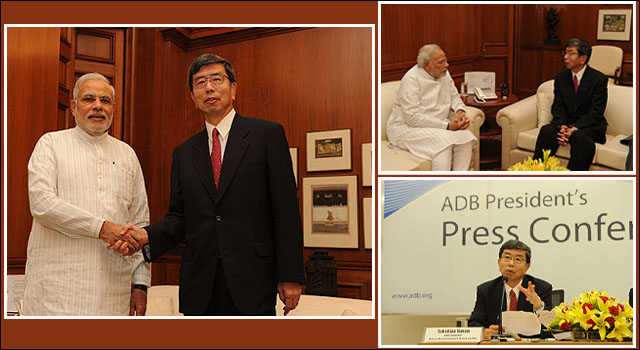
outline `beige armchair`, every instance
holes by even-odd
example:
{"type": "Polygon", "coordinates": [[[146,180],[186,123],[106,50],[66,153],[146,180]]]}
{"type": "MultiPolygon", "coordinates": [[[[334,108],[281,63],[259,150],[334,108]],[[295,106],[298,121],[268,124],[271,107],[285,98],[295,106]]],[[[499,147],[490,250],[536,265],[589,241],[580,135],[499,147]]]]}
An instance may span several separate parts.
{"type": "Polygon", "coordinates": [[[618,84],[623,60],[623,51],[620,47],[607,45],[596,45],[592,47],[592,52],[588,65],[601,72],[605,75],[609,77],[609,84],[613,83],[618,84]]]}
{"type": "MultiPolygon", "coordinates": [[[[380,109],[381,119],[379,127],[381,140],[380,149],[380,159],[382,171],[431,171],[431,161],[426,159],[418,158],[406,150],[395,148],[390,146],[386,131],[387,120],[391,113],[395,99],[396,92],[400,84],[400,81],[392,81],[381,84],[380,94],[381,102],[380,109]]],[[[474,147],[470,170],[479,170],[480,162],[479,155],[480,127],[484,121],[484,113],[479,109],[472,107],[466,106],[467,116],[470,120],[469,128],[478,139],[478,141],[474,147]]]]}
{"type": "MultiPolygon", "coordinates": [[[[506,169],[532,155],[540,128],[552,120],[551,107],[554,98],[553,89],[553,80],[549,80],[539,86],[535,95],[528,97],[502,109],[497,113],[496,120],[502,129],[502,167],[506,169]]],[[[605,171],[618,170],[625,170],[625,161],[629,148],[619,141],[633,133],[633,88],[629,87],[610,84],[608,88],[608,100],[604,115],[608,123],[605,145],[596,143],[596,152],[590,170],[601,170],[605,171]]],[[[566,166],[570,153],[570,146],[560,146],[556,154],[562,164],[566,166]]]]}
{"type": "MultiPolygon", "coordinates": [[[[289,316],[371,316],[373,304],[371,300],[365,300],[337,297],[331,297],[311,295],[301,295],[298,307],[289,314],[289,316]]],[[[148,289],[147,300],[147,309],[146,316],[184,316],[179,311],[179,285],[154,285],[148,289]]],[[[278,297],[276,303],[276,316],[283,316],[283,311],[284,305],[278,297]]]]}

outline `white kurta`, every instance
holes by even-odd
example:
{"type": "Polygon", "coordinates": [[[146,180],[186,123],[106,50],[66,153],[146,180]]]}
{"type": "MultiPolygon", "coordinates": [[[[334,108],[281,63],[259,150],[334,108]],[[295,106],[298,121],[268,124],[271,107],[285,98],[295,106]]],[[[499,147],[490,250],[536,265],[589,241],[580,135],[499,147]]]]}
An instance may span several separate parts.
{"type": "Polygon", "coordinates": [[[104,220],[120,224],[131,222],[137,226],[149,225],[149,210],[142,171],[136,154],[130,146],[106,134],[96,137],[91,136],[77,128],[47,133],[40,138],[35,147],[28,164],[30,209],[33,217],[27,252],[24,310],[25,315],[61,316],[68,315],[128,315],[132,284],[150,285],[150,264],[144,262],[141,252],[125,258],[119,255],[98,238],[104,220]]]}
{"type": "Polygon", "coordinates": [[[431,160],[434,156],[447,147],[458,144],[464,144],[477,139],[469,129],[452,131],[447,129],[450,113],[463,110],[465,106],[459,96],[454,83],[448,71],[445,76],[435,79],[422,68],[416,65],[405,74],[398,89],[392,111],[387,121],[387,134],[391,145],[408,150],[417,157],[424,158],[431,160]]]}

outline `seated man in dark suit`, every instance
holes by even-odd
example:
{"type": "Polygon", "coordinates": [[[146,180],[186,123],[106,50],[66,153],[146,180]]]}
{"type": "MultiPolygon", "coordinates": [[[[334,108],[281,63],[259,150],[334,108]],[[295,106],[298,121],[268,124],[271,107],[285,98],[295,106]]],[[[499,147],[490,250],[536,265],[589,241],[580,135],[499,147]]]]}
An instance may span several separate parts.
{"type": "MultiPolygon", "coordinates": [[[[503,305],[502,311],[525,311],[538,313],[543,310],[549,310],[553,309],[552,300],[552,285],[545,281],[526,274],[531,265],[531,249],[523,242],[516,240],[509,240],[502,245],[499,252],[498,266],[501,276],[478,286],[476,304],[468,322],[469,327],[484,327],[483,338],[488,339],[499,331],[498,320],[501,304],[503,305]],[[507,282],[503,282],[503,277],[507,277],[507,282]]],[[[548,332],[543,332],[541,328],[540,338],[552,337],[548,332]]]]}
{"type": "Polygon", "coordinates": [[[551,110],[553,117],[551,123],[546,125],[541,128],[537,139],[533,159],[543,159],[543,150],[551,150],[550,154],[554,155],[560,145],[571,145],[569,162],[567,167],[573,171],[588,171],[595,154],[595,143],[606,143],[606,129],[608,124],[604,116],[608,95],[608,78],[600,72],[587,65],[592,49],[588,42],[580,39],[570,39],[567,43],[563,54],[566,70],[558,74],[554,80],[554,99],[551,110]]]}

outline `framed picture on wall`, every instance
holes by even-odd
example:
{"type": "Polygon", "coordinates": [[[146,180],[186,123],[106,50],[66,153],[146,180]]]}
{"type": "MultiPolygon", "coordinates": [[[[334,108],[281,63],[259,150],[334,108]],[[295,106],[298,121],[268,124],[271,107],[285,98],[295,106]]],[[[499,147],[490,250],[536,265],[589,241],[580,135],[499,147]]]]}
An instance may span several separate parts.
{"type": "Polygon", "coordinates": [[[372,214],[373,216],[372,209],[372,197],[363,198],[363,217],[364,239],[364,249],[372,249],[372,214]]]}
{"type": "Polygon", "coordinates": [[[600,9],[598,16],[597,40],[605,40],[628,41],[630,40],[630,31],[632,20],[632,9],[600,9]]]}
{"type": "Polygon", "coordinates": [[[358,209],[357,180],[355,175],[351,176],[311,177],[303,177],[303,211],[304,247],[343,248],[358,248],[358,209]]]}
{"type": "Polygon", "coordinates": [[[289,149],[292,162],[292,166],[296,185],[297,188],[298,186],[298,147],[290,147],[289,149]]]}
{"type": "Polygon", "coordinates": [[[307,132],[307,171],[324,171],[347,170],[351,169],[351,129],[340,129],[342,130],[321,131],[307,132]]]}
{"type": "Polygon", "coordinates": [[[362,187],[368,187],[372,186],[372,143],[363,143],[362,146],[362,187]]]}

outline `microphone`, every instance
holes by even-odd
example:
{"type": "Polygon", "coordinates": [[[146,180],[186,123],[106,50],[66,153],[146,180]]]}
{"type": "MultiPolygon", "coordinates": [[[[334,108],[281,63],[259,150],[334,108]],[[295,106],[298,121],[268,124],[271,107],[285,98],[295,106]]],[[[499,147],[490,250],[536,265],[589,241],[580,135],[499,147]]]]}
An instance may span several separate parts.
{"type": "Polygon", "coordinates": [[[503,324],[502,315],[503,305],[505,297],[506,291],[506,284],[508,281],[508,277],[504,276],[502,276],[503,288],[503,292],[501,298],[501,303],[499,315],[499,335],[503,335],[503,324]]]}

